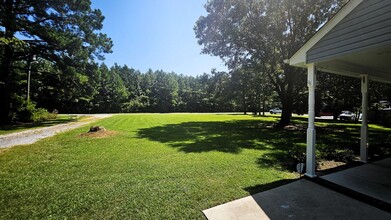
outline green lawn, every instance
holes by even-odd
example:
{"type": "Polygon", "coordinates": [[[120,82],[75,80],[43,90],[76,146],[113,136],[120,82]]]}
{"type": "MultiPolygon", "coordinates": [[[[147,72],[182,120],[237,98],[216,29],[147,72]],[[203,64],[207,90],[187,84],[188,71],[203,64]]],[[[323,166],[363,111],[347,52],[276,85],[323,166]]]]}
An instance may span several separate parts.
{"type": "Polygon", "coordinates": [[[28,123],[21,123],[3,126],[0,126],[0,135],[10,134],[11,133],[23,131],[25,130],[38,128],[52,126],[58,124],[67,123],[72,121],[76,121],[82,118],[74,119],[76,118],[71,119],[68,115],[58,115],[56,119],[51,119],[46,121],[38,122],[32,123],[34,122],[28,123]]]}
{"type": "MultiPolygon", "coordinates": [[[[298,177],[290,171],[292,163],[292,149],[305,149],[305,129],[286,130],[274,128],[270,126],[277,121],[276,117],[258,117],[239,115],[198,114],[136,114],[132,115],[120,115],[101,120],[99,124],[112,131],[111,136],[97,138],[79,135],[89,130],[87,126],[46,139],[32,145],[15,147],[0,154],[0,219],[80,218],[93,219],[117,218],[122,219],[204,219],[201,210],[286,183],[298,177]]],[[[332,140],[320,138],[319,143],[322,147],[329,141],[345,140],[344,131],[358,132],[359,128],[356,124],[320,124],[319,132],[333,136],[332,140]]],[[[375,131],[386,136],[390,133],[388,128],[374,127],[375,131]]],[[[305,126],[305,119],[298,117],[294,123],[305,126]]],[[[332,147],[342,147],[338,143],[332,147]]]]}

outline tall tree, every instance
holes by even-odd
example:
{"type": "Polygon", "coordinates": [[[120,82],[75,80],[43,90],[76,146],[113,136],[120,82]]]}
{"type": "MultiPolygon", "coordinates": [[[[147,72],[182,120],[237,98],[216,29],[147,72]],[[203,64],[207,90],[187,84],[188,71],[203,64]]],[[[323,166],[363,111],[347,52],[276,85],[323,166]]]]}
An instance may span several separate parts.
{"type": "Polygon", "coordinates": [[[99,67],[98,82],[99,82],[98,87],[99,92],[96,96],[94,102],[98,108],[96,110],[101,113],[104,112],[116,113],[121,112],[121,108],[123,103],[125,102],[128,97],[127,90],[123,83],[121,78],[115,67],[113,67],[109,70],[105,64],[103,64],[99,67]]]}
{"type": "Polygon", "coordinates": [[[241,105],[241,110],[245,113],[243,114],[247,114],[250,103],[250,97],[252,94],[250,81],[253,80],[251,74],[254,72],[248,72],[243,69],[236,69],[230,73],[232,78],[231,83],[231,89],[233,94],[236,99],[241,105]]]}
{"type": "Polygon", "coordinates": [[[11,94],[16,91],[12,89],[15,82],[14,74],[15,70],[15,63],[20,60],[25,60],[33,55],[36,55],[41,58],[50,61],[63,71],[69,74],[77,73],[76,68],[84,68],[88,62],[92,62],[96,59],[103,59],[103,53],[111,52],[112,42],[110,38],[100,32],[104,18],[100,10],[91,9],[91,0],[64,0],[60,2],[51,0],[4,0],[0,2],[0,43],[2,55],[1,57],[0,90],[1,97],[0,98],[0,122],[3,123],[10,121],[11,117],[10,106],[12,101],[11,94]],[[24,38],[22,42],[17,37],[24,38]]]}
{"type": "Polygon", "coordinates": [[[142,104],[143,95],[140,84],[142,76],[140,72],[139,71],[132,68],[127,67],[126,65],[122,67],[121,67],[116,64],[114,64],[114,68],[116,69],[123,81],[124,85],[127,89],[128,97],[126,101],[127,102],[123,104],[122,111],[125,112],[136,112],[141,111],[142,108],[143,110],[143,102],[142,104]]]}
{"type": "Polygon", "coordinates": [[[37,103],[37,107],[42,107],[51,111],[56,109],[60,112],[78,113],[83,112],[89,112],[92,108],[92,100],[98,91],[97,90],[97,81],[98,66],[94,64],[89,65],[84,69],[82,71],[70,74],[66,74],[52,63],[46,60],[41,60],[37,63],[33,63],[34,70],[31,79],[31,99],[37,103]]]}
{"type": "Polygon", "coordinates": [[[283,110],[279,125],[287,125],[290,121],[294,98],[296,81],[302,71],[283,63],[287,59],[326,22],[335,12],[341,6],[342,2],[337,0],[241,0],[234,1],[228,0],[211,0],[204,6],[208,14],[200,17],[194,28],[199,44],[203,46],[202,52],[218,56],[223,59],[230,69],[234,69],[244,65],[251,65],[254,69],[266,74],[280,98],[283,110]]]}
{"type": "Polygon", "coordinates": [[[152,88],[152,94],[151,98],[155,106],[154,107],[155,112],[173,112],[177,104],[178,98],[178,83],[175,79],[174,73],[166,73],[162,71],[157,71],[153,74],[155,74],[155,82],[152,88]]]}
{"type": "Polygon", "coordinates": [[[209,101],[211,105],[211,111],[216,112],[227,111],[231,106],[230,107],[229,97],[229,93],[228,89],[230,77],[228,73],[220,71],[216,71],[215,69],[212,69],[210,78],[209,79],[207,92],[209,97],[209,101]]]}
{"type": "Polygon", "coordinates": [[[265,73],[254,69],[250,67],[243,67],[231,72],[232,78],[232,84],[233,92],[236,98],[240,100],[239,103],[242,103],[242,107],[245,115],[249,109],[254,113],[258,113],[261,114],[261,110],[265,114],[267,103],[269,106],[272,99],[273,90],[268,78],[265,77],[265,73]]]}

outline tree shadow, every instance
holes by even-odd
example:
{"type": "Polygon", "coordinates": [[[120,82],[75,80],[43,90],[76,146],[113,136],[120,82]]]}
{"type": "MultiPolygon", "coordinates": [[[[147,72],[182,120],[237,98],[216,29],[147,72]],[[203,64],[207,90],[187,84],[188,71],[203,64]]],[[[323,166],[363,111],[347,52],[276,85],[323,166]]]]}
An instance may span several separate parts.
{"type": "Polygon", "coordinates": [[[237,154],[244,149],[254,149],[267,152],[272,151],[277,153],[273,157],[276,161],[287,156],[289,149],[296,143],[305,142],[305,131],[289,131],[282,129],[272,127],[273,122],[266,122],[258,120],[233,120],[231,121],[195,122],[188,122],[177,124],[167,124],[167,125],[141,129],[138,132],[138,137],[167,144],[172,147],[176,148],[180,151],[187,153],[196,153],[217,151],[221,152],[237,154]]]}
{"type": "MultiPolygon", "coordinates": [[[[360,154],[360,125],[350,124],[332,123],[328,123],[327,126],[317,127],[317,146],[320,151],[324,152],[330,150],[330,149],[335,150],[348,149],[354,152],[355,156],[360,154]]],[[[368,149],[368,155],[373,158],[381,156],[382,157],[390,155],[391,151],[391,134],[388,128],[382,127],[385,129],[377,128],[369,128],[368,135],[369,148],[368,149]]]]}
{"type": "MultiPolygon", "coordinates": [[[[273,127],[274,121],[252,120],[234,120],[230,121],[186,122],[178,124],[170,124],[148,128],[139,129],[137,135],[140,138],[145,138],[149,140],[167,144],[185,153],[192,153],[211,152],[215,151],[236,154],[240,153],[244,149],[253,149],[263,151],[256,163],[261,167],[274,167],[278,169],[289,170],[295,170],[296,164],[305,161],[306,143],[306,126],[302,125],[296,130],[277,128],[273,127]]],[[[335,124],[331,123],[317,128],[317,153],[318,159],[331,156],[340,157],[343,161],[345,158],[345,153],[359,155],[360,127],[353,124],[335,124]]],[[[384,155],[390,152],[391,135],[389,132],[380,130],[371,130],[369,138],[371,144],[370,152],[384,155]]],[[[331,160],[337,160],[340,158],[331,158],[331,160]]],[[[346,155],[349,157],[353,155],[346,155]]]]}

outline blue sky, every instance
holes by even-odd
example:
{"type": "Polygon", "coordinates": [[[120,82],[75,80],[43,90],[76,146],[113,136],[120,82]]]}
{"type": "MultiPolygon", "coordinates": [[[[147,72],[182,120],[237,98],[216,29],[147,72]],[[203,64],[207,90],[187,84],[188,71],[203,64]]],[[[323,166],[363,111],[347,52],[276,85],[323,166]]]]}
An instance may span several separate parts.
{"type": "Polygon", "coordinates": [[[105,62],[108,66],[112,66],[115,62],[121,65],[125,64],[144,73],[150,68],[153,70],[163,70],[167,72],[173,71],[178,74],[192,75],[194,76],[203,74],[204,72],[209,73],[212,68],[219,70],[227,70],[220,58],[204,54],[200,54],[201,50],[201,46],[197,43],[193,29],[195,23],[201,15],[205,15],[206,13],[203,7],[207,0],[97,0],[92,0],[92,7],[100,9],[105,17],[104,26],[102,31],[112,38],[114,45],[112,54],[107,54],[105,62]]]}

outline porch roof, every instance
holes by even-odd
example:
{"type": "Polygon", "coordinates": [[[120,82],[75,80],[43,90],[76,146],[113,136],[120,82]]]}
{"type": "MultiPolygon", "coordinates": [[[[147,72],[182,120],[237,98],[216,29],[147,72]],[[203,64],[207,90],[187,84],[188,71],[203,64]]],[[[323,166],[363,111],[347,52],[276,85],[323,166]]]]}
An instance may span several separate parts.
{"type": "Polygon", "coordinates": [[[326,72],[359,78],[362,74],[367,74],[371,80],[383,82],[391,83],[391,1],[371,0],[351,0],[331,19],[311,38],[289,59],[289,65],[306,68],[308,64],[316,64],[316,69],[326,72]]]}

